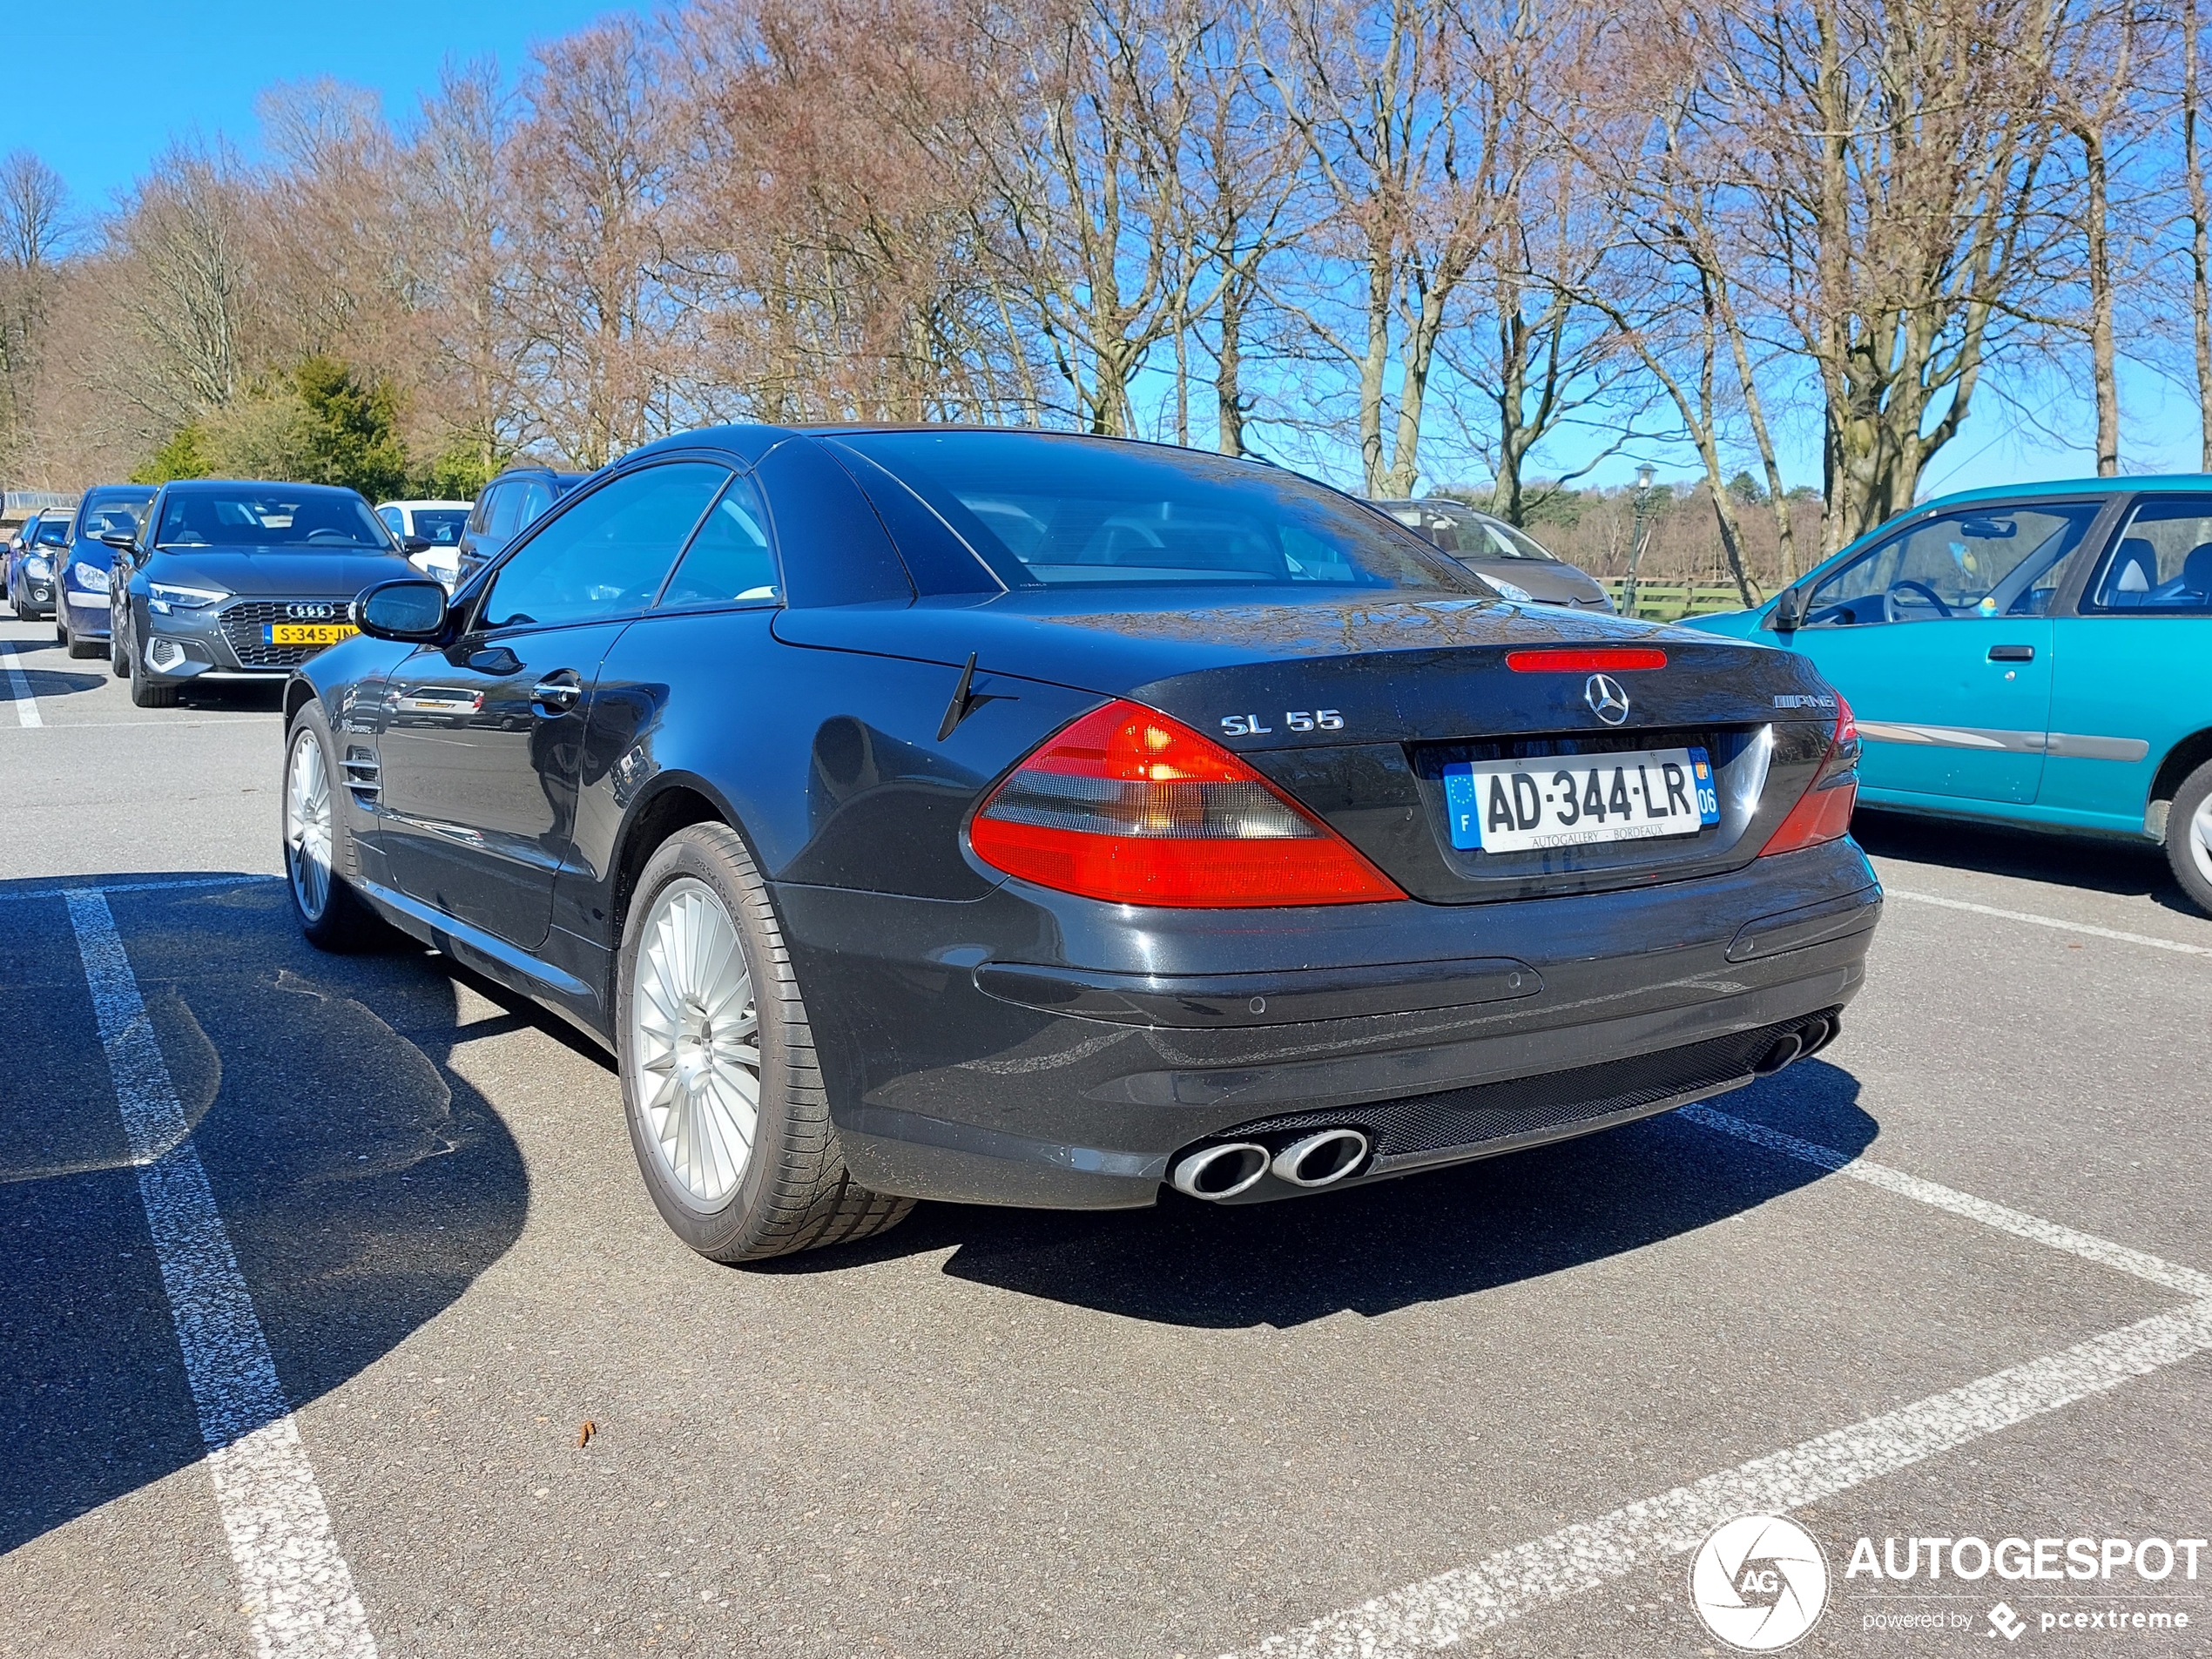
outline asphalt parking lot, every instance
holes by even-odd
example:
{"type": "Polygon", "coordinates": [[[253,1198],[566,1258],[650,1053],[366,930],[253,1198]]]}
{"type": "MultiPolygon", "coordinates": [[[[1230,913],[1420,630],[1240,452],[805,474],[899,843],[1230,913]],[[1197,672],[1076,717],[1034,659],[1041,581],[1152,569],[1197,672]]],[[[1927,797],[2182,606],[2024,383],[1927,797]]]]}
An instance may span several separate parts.
{"type": "Polygon", "coordinates": [[[1123,1655],[1718,1652],[1686,1601],[1688,1549],[1729,1514],[1787,1509],[1822,1542],[1833,1588],[1803,1652],[1987,1651],[2000,1598],[2025,1622],[2011,1652],[2091,1642],[2212,1651],[2212,1550],[2197,1577],[1892,1581],[1844,1571],[1858,1537],[2199,1539],[2212,1532],[2212,1206],[2202,1148],[2212,1098],[2212,923],[2186,908],[2158,855],[1890,820],[1859,826],[1892,900],[1842,1039],[1817,1059],[1694,1111],[1440,1175],[1292,1204],[1076,1216],[929,1205],[876,1242],[741,1271],[697,1259],[661,1224],[636,1173],[608,1061],[505,993],[413,947],[335,959],[300,941],[276,882],[280,732],[273,696],[235,692],[140,712],[102,661],[68,661],[46,625],[5,621],[0,677],[0,1655],[428,1654],[1123,1655]],[[222,1272],[181,1268],[152,1175],[192,1153],[281,1393],[237,1406],[324,1555],[270,1567],[289,1521],[254,1508],[249,1457],[206,1453],[206,1346],[222,1272]],[[2188,1629],[2068,1634],[2042,1615],[2114,1605],[2189,1615],[2188,1629]],[[330,1610],[314,1629],[283,1626],[266,1593],[308,1571],[330,1610]],[[170,1132],[145,1107],[148,1031],[170,1132]],[[1883,1622],[1898,1613],[1943,1615],[1939,1631],[1883,1622]]]}

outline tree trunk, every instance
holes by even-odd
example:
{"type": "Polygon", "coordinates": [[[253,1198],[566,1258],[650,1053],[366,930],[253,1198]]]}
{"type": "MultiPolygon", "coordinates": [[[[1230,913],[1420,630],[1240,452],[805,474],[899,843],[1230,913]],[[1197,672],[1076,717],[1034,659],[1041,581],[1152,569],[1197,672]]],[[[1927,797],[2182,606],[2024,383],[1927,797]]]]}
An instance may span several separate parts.
{"type": "Polygon", "coordinates": [[[2108,181],[2107,163],[2101,124],[2085,124],[2079,134],[2083,145],[2087,198],[2084,226],[2091,311],[2089,331],[2096,421],[2096,469],[2099,476],[2116,476],[2119,470],[2119,415],[2114,365],[2114,300],[2110,266],[2108,181]]]}
{"type": "Polygon", "coordinates": [[[2197,138],[2201,100],[2198,0],[2182,0],[2183,91],[2182,111],[2185,170],[2190,222],[2191,303],[2195,367],[2200,412],[2202,469],[2212,473],[2212,248],[2208,247],[2208,237],[2212,237],[2202,155],[2197,138]]]}

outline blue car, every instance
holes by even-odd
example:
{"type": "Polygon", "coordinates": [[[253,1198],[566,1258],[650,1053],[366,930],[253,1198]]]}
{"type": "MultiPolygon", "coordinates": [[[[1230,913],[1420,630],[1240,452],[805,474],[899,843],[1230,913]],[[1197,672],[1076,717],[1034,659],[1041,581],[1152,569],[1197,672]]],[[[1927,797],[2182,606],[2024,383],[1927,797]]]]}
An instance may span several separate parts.
{"type": "Polygon", "coordinates": [[[68,537],[70,516],[67,509],[33,514],[4,547],[5,591],[13,614],[21,618],[36,619],[53,615],[55,566],[68,537]]]}
{"type": "Polygon", "coordinates": [[[1698,619],[1689,625],[1801,653],[1851,702],[1865,745],[1859,799],[1880,807],[2160,844],[2188,898],[2212,914],[2212,684],[2202,671],[2212,659],[2212,475],[2070,482],[1953,495],[1917,507],[1851,544],[1757,610],[1698,619]]]}
{"type": "Polygon", "coordinates": [[[152,488],[140,485],[105,485],[88,489],[76,513],[67,544],[56,561],[56,604],[54,612],[57,637],[73,658],[110,655],[111,577],[115,549],[103,537],[135,535],[140,515],[154,495],[152,488]]]}

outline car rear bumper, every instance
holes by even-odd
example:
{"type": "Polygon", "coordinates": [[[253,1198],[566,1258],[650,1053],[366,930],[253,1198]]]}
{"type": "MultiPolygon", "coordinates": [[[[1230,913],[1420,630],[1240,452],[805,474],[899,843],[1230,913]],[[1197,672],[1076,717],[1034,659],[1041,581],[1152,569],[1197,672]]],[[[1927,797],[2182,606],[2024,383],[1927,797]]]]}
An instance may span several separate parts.
{"type": "MultiPolygon", "coordinates": [[[[1882,896],[1864,856],[1847,840],[1689,883],[1475,907],[1393,904],[1277,912],[1160,912],[1096,905],[1024,887],[964,904],[787,885],[776,890],[846,1158],[857,1180],[886,1191],[965,1201],[1089,1209],[1152,1204],[1177,1155],[1208,1142],[1249,1136],[1267,1145],[1339,1123],[1368,1133],[1373,1150],[1343,1186],[1568,1137],[1748,1082],[1788,1035],[1809,1051],[1833,1034],[1833,1017],[1857,993],[1882,896]]],[[[1269,1176],[1245,1202],[1300,1191],[1269,1176]]]]}

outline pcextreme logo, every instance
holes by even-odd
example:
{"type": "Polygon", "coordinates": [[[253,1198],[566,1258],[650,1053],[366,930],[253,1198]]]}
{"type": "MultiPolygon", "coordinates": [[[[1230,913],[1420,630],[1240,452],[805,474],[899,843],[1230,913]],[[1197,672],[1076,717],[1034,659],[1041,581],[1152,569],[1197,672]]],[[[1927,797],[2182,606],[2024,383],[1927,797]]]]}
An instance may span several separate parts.
{"type": "Polygon", "coordinates": [[[1755,1514],[1729,1521],[1714,1531],[1696,1551],[1690,1570],[1689,1597],[1703,1623],[1719,1640],[1744,1651],[1771,1652],[1793,1645],[1813,1628],[1827,1604],[1830,1575],[1823,1549],[1804,1529],[1785,1518],[1755,1514]]]}

